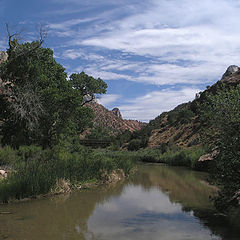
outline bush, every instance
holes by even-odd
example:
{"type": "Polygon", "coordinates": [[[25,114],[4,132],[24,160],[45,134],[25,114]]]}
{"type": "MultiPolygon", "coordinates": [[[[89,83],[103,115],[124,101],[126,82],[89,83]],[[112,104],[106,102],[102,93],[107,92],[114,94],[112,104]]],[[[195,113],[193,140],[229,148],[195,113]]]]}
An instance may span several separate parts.
{"type": "Polygon", "coordinates": [[[8,146],[4,146],[6,147],[0,148],[0,166],[3,165],[13,165],[16,160],[17,162],[17,158],[18,158],[15,150],[14,150],[10,147],[8,146]]]}
{"type": "Polygon", "coordinates": [[[129,143],[127,147],[129,151],[135,151],[139,150],[142,146],[142,141],[139,139],[132,139],[129,143]]]}
{"type": "Polygon", "coordinates": [[[219,152],[218,156],[216,158],[216,165],[212,172],[211,176],[220,189],[219,195],[215,200],[215,205],[219,210],[227,213],[232,207],[240,209],[240,202],[232,200],[237,192],[239,192],[240,188],[240,138],[239,134],[240,130],[240,85],[232,87],[221,85],[214,95],[212,94],[206,95],[203,103],[199,107],[201,114],[201,119],[203,123],[213,130],[210,136],[212,141],[209,145],[216,147],[219,152]]]}
{"type": "Polygon", "coordinates": [[[168,119],[168,121],[170,124],[171,125],[186,124],[192,121],[190,120],[196,115],[189,109],[183,109],[181,110],[169,112],[168,119]]]}
{"type": "Polygon", "coordinates": [[[206,152],[204,148],[198,147],[190,149],[182,149],[175,146],[170,146],[166,148],[166,145],[162,145],[164,146],[163,148],[155,149],[146,149],[138,151],[135,155],[135,159],[138,161],[145,162],[152,162],[165,163],[169,165],[178,166],[184,166],[196,169],[199,167],[197,165],[199,157],[205,154],[206,152]]]}
{"type": "Polygon", "coordinates": [[[100,180],[102,173],[110,173],[116,169],[121,169],[128,175],[133,166],[133,160],[128,156],[123,157],[125,154],[108,154],[94,151],[80,145],[76,140],[74,144],[67,141],[60,141],[58,145],[51,150],[47,149],[44,150],[36,146],[23,146],[18,149],[20,150],[14,150],[8,147],[1,149],[4,157],[7,153],[11,153],[13,157],[8,161],[14,162],[13,167],[14,169],[8,178],[0,182],[0,201],[6,202],[10,199],[19,199],[29,197],[34,197],[40,194],[45,194],[55,187],[57,180],[62,179],[69,180],[71,184],[88,181],[96,180],[100,180]]]}

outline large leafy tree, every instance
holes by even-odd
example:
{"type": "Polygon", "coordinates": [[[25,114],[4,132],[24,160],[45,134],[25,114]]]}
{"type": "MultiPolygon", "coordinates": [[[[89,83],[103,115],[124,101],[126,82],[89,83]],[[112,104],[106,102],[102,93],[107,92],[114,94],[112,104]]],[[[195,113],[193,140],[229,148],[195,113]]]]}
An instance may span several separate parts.
{"type": "Polygon", "coordinates": [[[214,94],[207,95],[205,100],[201,107],[202,118],[205,124],[208,123],[210,129],[212,129],[212,145],[215,145],[219,153],[216,159],[216,165],[213,171],[212,175],[220,190],[218,198],[215,199],[216,206],[222,210],[227,210],[228,207],[235,206],[239,207],[240,187],[240,84],[237,87],[231,88],[223,86],[214,94]]]}
{"type": "MultiPolygon", "coordinates": [[[[42,42],[38,41],[20,44],[16,39],[10,41],[8,51],[8,60],[0,65],[1,90],[0,93],[0,115],[2,138],[2,144],[9,144],[16,147],[23,144],[29,144],[36,143],[46,147],[51,146],[55,143],[61,134],[73,135],[80,132],[89,126],[93,117],[93,113],[89,108],[83,107],[84,97],[83,89],[79,88],[74,85],[76,81],[67,81],[67,75],[63,67],[54,60],[52,50],[41,46],[42,42]]],[[[98,84],[94,85],[94,83],[103,83],[102,79],[95,79],[84,74],[85,79],[90,78],[92,83],[88,86],[87,79],[85,83],[92,97],[96,93],[102,93],[106,91],[106,84],[102,84],[98,89],[98,84]]]]}
{"type": "Polygon", "coordinates": [[[84,105],[88,102],[91,102],[94,98],[95,100],[95,94],[101,94],[106,93],[107,84],[101,79],[99,78],[96,79],[90,76],[83,72],[79,73],[75,73],[70,76],[70,81],[74,89],[78,90],[83,97],[82,105],[84,105]]]}

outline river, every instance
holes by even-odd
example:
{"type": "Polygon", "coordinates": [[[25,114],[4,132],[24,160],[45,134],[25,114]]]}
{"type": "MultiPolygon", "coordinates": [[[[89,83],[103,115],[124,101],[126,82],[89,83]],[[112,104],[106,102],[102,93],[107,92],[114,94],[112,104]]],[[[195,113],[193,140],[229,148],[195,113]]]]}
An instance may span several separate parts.
{"type": "Polygon", "coordinates": [[[215,189],[206,183],[207,174],[199,172],[195,172],[181,167],[172,167],[154,164],[147,165],[139,165],[136,173],[124,181],[111,186],[104,186],[88,190],[77,191],[70,195],[64,195],[48,199],[40,199],[5,205],[0,205],[0,239],[15,240],[80,240],[84,239],[89,240],[106,240],[110,239],[121,240],[135,239],[144,240],[206,240],[210,239],[215,240],[240,240],[240,231],[226,223],[222,217],[215,214],[211,201],[209,201],[209,196],[215,194],[215,189]]]}

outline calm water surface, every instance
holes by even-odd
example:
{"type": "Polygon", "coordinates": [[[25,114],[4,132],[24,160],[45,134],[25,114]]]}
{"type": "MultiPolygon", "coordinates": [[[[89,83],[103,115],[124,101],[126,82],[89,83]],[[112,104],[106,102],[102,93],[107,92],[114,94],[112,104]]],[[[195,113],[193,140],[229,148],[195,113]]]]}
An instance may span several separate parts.
{"type": "Polygon", "coordinates": [[[231,226],[227,225],[221,217],[215,215],[210,201],[208,196],[214,194],[214,189],[205,182],[206,174],[195,172],[182,168],[159,165],[140,165],[137,172],[130,178],[123,182],[119,183],[114,186],[76,192],[68,196],[62,196],[51,199],[43,199],[0,206],[0,212],[9,212],[12,214],[0,214],[0,239],[15,240],[55,240],[92,239],[106,240],[110,239],[123,240],[131,239],[166,240],[240,240],[240,232],[231,226]]]}

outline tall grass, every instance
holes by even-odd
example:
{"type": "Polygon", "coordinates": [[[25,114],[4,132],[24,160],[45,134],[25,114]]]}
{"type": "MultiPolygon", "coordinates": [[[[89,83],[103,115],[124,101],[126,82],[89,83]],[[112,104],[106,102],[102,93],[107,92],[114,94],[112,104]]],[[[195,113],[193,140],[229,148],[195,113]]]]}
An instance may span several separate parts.
{"type": "Polygon", "coordinates": [[[52,149],[48,149],[44,150],[39,147],[33,146],[25,146],[21,147],[17,150],[14,150],[8,147],[1,149],[2,156],[4,155],[4,151],[12,153],[14,157],[11,157],[7,162],[5,159],[5,164],[11,164],[13,170],[8,178],[0,181],[0,202],[6,202],[10,199],[19,199],[29,197],[34,197],[40,194],[46,194],[54,187],[58,179],[64,179],[70,181],[71,184],[93,180],[100,180],[102,173],[110,173],[114,170],[121,168],[127,175],[133,166],[133,162],[130,158],[126,159],[119,155],[118,156],[102,154],[77,144],[61,143],[52,149]]]}
{"type": "Polygon", "coordinates": [[[162,149],[144,149],[133,152],[130,152],[116,153],[122,155],[120,154],[125,155],[125,159],[127,157],[132,159],[135,161],[145,162],[158,163],[164,163],[169,165],[178,166],[184,166],[196,169],[198,168],[198,159],[203,155],[206,153],[205,149],[200,147],[196,147],[194,148],[184,149],[180,148],[166,149],[166,151],[162,151],[162,149]]]}

